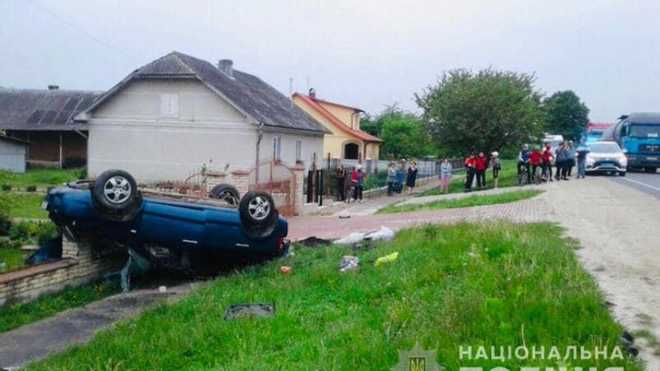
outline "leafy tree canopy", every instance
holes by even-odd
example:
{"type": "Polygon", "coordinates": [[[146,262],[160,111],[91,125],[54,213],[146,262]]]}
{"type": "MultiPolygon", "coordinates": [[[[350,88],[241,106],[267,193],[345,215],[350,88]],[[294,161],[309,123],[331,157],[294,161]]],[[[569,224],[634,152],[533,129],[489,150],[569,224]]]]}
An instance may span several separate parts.
{"type": "Polygon", "coordinates": [[[588,122],[589,109],[572,90],[556,92],[543,100],[544,126],[545,131],[552,134],[561,134],[567,139],[578,140],[588,122]]]}
{"type": "Polygon", "coordinates": [[[454,70],[444,73],[438,81],[416,96],[417,103],[423,111],[423,119],[434,142],[438,147],[446,149],[450,154],[464,155],[469,151],[484,151],[501,150],[536,140],[543,132],[543,115],[540,107],[541,95],[534,86],[535,77],[528,74],[494,70],[489,68],[475,73],[471,71],[462,69],[454,70]]]}
{"type": "Polygon", "coordinates": [[[386,159],[415,158],[436,154],[429,135],[425,126],[420,118],[412,113],[406,112],[394,105],[388,107],[376,117],[368,117],[363,119],[361,123],[361,129],[384,140],[380,150],[380,157],[386,159]]]}

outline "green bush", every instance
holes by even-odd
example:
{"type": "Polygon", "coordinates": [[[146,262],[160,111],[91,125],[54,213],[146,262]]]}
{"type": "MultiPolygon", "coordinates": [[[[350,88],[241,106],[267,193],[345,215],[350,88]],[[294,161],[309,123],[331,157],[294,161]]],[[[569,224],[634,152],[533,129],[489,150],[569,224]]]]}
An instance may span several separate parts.
{"type": "Polygon", "coordinates": [[[10,220],[9,216],[10,202],[9,197],[6,195],[0,194],[0,235],[5,235],[8,233],[10,226],[10,220]]]}
{"type": "Polygon", "coordinates": [[[51,239],[55,237],[57,233],[55,225],[49,222],[29,222],[25,221],[11,226],[9,230],[9,236],[11,240],[24,242],[29,241],[37,241],[42,242],[47,239],[51,239]]]}
{"type": "Polygon", "coordinates": [[[32,185],[28,186],[26,188],[27,193],[28,192],[36,192],[37,188],[36,186],[32,185]]]}
{"type": "Polygon", "coordinates": [[[0,187],[1,190],[7,192],[7,191],[11,191],[12,188],[10,184],[2,184],[0,187]]]}

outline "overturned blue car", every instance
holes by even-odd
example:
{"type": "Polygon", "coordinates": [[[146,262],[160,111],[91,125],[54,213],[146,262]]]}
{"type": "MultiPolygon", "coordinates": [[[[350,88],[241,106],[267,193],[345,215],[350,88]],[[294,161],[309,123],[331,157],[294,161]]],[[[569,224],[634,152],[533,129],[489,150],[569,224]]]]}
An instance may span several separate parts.
{"type": "Polygon", "coordinates": [[[210,194],[217,200],[197,201],[183,201],[157,197],[144,197],[132,175],[122,170],[108,170],[92,181],[74,183],[49,190],[43,205],[51,219],[68,239],[126,248],[132,258],[145,262],[152,268],[188,272],[210,273],[222,265],[223,261],[230,257],[267,258],[283,255],[287,251],[289,243],[286,239],[288,228],[287,222],[279,216],[271,196],[264,192],[248,192],[239,200],[237,191],[230,185],[218,185],[210,194]]]}

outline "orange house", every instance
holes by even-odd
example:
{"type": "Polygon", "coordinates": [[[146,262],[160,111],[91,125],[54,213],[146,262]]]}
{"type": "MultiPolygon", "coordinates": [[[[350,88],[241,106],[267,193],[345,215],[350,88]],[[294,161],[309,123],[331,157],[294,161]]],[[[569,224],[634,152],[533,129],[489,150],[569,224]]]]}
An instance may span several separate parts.
{"type": "Polygon", "coordinates": [[[294,93],[292,97],[295,104],[309,114],[332,133],[325,135],[323,140],[324,158],[329,154],[333,159],[379,160],[379,150],[382,140],[360,129],[360,116],[364,111],[358,108],[328,101],[317,98],[313,88],[308,95],[294,93]]]}

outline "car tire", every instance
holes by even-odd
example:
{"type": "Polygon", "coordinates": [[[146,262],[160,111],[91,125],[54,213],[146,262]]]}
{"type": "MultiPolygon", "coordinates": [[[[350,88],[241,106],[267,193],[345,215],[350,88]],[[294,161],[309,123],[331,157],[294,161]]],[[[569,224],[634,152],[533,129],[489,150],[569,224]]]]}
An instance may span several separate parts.
{"type": "Polygon", "coordinates": [[[278,215],[273,199],[268,193],[262,192],[248,192],[242,198],[239,204],[239,213],[242,227],[249,238],[261,238],[269,236],[273,231],[277,223],[278,215]]]}
{"type": "Polygon", "coordinates": [[[619,171],[619,176],[624,177],[626,176],[626,172],[624,171],[620,172],[619,171]]]}
{"type": "Polygon", "coordinates": [[[107,170],[99,175],[96,179],[93,186],[90,190],[92,194],[92,200],[94,205],[97,210],[104,218],[115,221],[127,221],[132,219],[140,208],[142,203],[142,196],[138,189],[136,181],[128,172],[121,170],[107,170]]]}
{"type": "Polygon", "coordinates": [[[213,199],[217,199],[222,200],[229,204],[233,206],[237,206],[240,202],[240,194],[238,190],[234,186],[227,184],[220,184],[213,187],[213,188],[209,193],[209,197],[213,199]]]}

